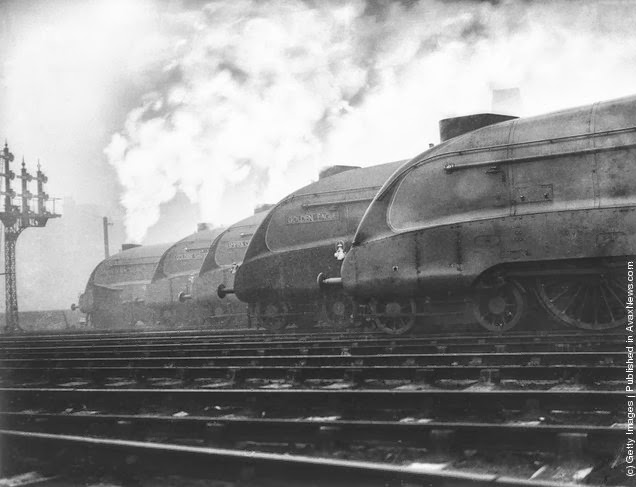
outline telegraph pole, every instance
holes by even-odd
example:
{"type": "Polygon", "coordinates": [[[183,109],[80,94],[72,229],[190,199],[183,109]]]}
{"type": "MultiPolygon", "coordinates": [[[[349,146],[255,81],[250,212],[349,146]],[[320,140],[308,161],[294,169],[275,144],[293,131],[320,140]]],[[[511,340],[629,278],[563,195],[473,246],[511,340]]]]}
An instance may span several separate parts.
{"type": "Polygon", "coordinates": [[[37,175],[35,177],[27,172],[25,163],[23,158],[20,174],[16,175],[11,169],[11,162],[15,159],[6,142],[4,148],[0,154],[0,158],[4,163],[3,171],[0,176],[4,178],[4,191],[0,191],[0,194],[4,195],[4,207],[0,213],[0,220],[4,224],[5,292],[5,307],[6,323],[5,330],[9,333],[20,330],[18,312],[16,272],[16,243],[21,232],[28,227],[44,227],[49,219],[60,217],[60,215],[47,211],[46,202],[50,198],[44,191],[44,185],[48,180],[38,163],[37,175]],[[17,195],[11,184],[15,178],[21,179],[21,194],[17,195]],[[33,195],[28,189],[28,185],[34,178],[37,182],[37,194],[33,195]],[[37,206],[35,210],[31,209],[29,203],[33,199],[37,199],[37,206]],[[13,199],[20,196],[20,206],[13,205],[13,199]]]}

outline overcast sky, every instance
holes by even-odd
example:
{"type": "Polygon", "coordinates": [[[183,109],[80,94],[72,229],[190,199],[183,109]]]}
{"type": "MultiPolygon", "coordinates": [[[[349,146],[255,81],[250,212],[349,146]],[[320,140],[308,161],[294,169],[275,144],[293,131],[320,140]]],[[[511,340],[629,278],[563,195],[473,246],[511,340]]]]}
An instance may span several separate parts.
{"type": "Polygon", "coordinates": [[[320,167],[335,164],[366,165],[411,157],[438,140],[437,121],[443,117],[491,110],[491,89],[521,88],[519,115],[528,115],[630,94],[636,89],[636,1],[457,2],[273,1],[228,0],[215,2],[132,0],[6,0],[0,3],[0,136],[8,138],[15,153],[32,161],[39,157],[50,177],[49,193],[113,209],[122,206],[129,241],[160,241],[163,233],[176,239],[201,220],[227,225],[248,215],[256,203],[273,202],[315,178],[320,167]],[[184,209],[182,221],[176,224],[170,202],[184,209]],[[162,232],[147,232],[161,217],[163,207],[162,232]]]}

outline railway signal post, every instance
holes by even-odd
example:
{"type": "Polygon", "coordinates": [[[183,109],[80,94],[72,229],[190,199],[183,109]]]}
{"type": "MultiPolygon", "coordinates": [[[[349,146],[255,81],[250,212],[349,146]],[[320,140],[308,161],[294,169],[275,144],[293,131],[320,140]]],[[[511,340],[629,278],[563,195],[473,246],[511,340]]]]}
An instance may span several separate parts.
{"type": "Polygon", "coordinates": [[[46,201],[50,199],[44,191],[44,184],[48,181],[38,162],[38,169],[35,177],[27,172],[24,159],[19,175],[11,170],[11,164],[14,158],[5,141],[4,149],[0,153],[0,157],[3,161],[3,171],[0,175],[4,180],[4,188],[0,193],[4,196],[0,219],[4,227],[5,289],[5,311],[6,321],[5,332],[10,333],[20,330],[18,312],[18,307],[16,273],[16,246],[17,240],[22,231],[29,227],[44,227],[50,218],[60,217],[55,211],[51,212],[46,208],[46,201]],[[21,192],[18,196],[12,186],[12,181],[16,178],[21,179],[21,192]],[[33,194],[28,190],[29,184],[34,179],[37,183],[37,194],[33,194]],[[20,204],[15,206],[13,200],[19,196],[20,204]],[[33,210],[30,204],[31,200],[36,200],[36,206],[33,210]]]}

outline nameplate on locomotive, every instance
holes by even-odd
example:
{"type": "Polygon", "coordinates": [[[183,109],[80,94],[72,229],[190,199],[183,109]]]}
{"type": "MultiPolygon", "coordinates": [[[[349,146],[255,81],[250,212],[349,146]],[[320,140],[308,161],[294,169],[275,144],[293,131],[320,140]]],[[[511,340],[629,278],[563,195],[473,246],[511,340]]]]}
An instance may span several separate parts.
{"type": "Polygon", "coordinates": [[[250,241],[248,240],[244,240],[240,241],[231,241],[227,243],[227,247],[230,249],[248,247],[250,241]]]}
{"type": "Polygon", "coordinates": [[[175,261],[180,261],[185,260],[196,259],[201,257],[205,255],[204,251],[198,250],[194,250],[196,251],[187,252],[179,254],[174,257],[175,261]]]}
{"type": "Polygon", "coordinates": [[[316,212],[298,215],[292,215],[288,216],[286,221],[288,225],[305,224],[310,223],[331,221],[340,220],[339,212],[330,212],[316,212]]]}

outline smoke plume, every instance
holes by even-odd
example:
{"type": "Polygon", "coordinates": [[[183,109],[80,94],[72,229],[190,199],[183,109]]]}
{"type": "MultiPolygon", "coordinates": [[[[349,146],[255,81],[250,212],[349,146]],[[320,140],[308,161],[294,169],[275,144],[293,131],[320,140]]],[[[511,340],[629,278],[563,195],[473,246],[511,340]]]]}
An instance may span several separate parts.
{"type": "Polygon", "coordinates": [[[347,2],[227,0],[211,2],[199,8],[157,13],[160,28],[132,51],[126,62],[133,66],[146,93],[105,150],[124,188],[122,202],[127,211],[126,226],[130,239],[140,241],[159,217],[159,207],[180,191],[199,205],[202,219],[215,224],[228,224],[247,216],[256,203],[273,202],[314,179],[320,167],[335,164],[365,165],[411,157],[438,140],[437,123],[440,118],[491,109],[491,90],[520,87],[524,116],[630,94],[636,85],[636,10],[633,3],[613,0],[602,2],[457,2],[425,1],[404,3],[355,0],[347,2]]]}

